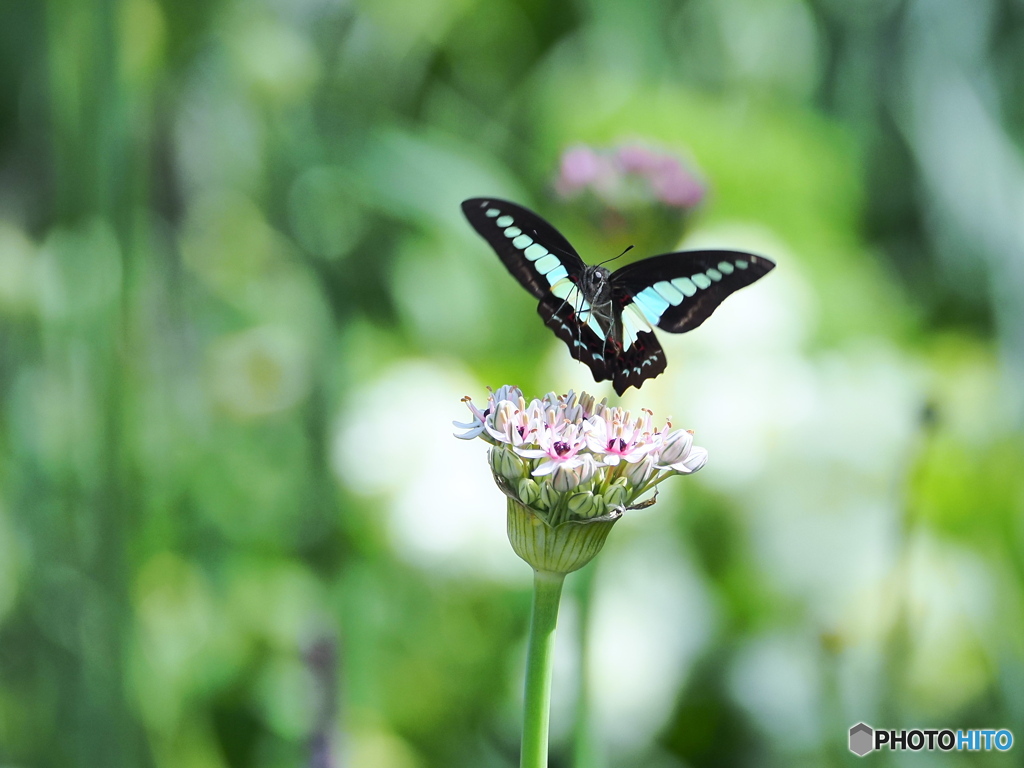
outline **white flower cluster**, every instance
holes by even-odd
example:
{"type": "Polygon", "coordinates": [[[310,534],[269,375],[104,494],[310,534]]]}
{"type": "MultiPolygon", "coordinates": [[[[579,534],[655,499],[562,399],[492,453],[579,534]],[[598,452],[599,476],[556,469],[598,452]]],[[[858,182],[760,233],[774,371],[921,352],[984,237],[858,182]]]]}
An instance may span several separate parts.
{"type": "Polygon", "coordinates": [[[474,417],[470,423],[453,423],[465,433],[455,435],[463,439],[481,438],[490,444],[489,460],[497,482],[507,494],[544,516],[551,526],[566,520],[595,518],[635,505],[638,499],[670,475],[694,473],[707,463],[707,450],[694,445],[691,431],[672,429],[669,423],[658,429],[652,423],[653,414],[646,409],[636,418],[628,411],[584,393],[577,397],[572,391],[562,397],[552,393],[527,403],[518,387],[504,386],[489,396],[487,407],[481,412],[468,396],[464,400],[474,417]]]}

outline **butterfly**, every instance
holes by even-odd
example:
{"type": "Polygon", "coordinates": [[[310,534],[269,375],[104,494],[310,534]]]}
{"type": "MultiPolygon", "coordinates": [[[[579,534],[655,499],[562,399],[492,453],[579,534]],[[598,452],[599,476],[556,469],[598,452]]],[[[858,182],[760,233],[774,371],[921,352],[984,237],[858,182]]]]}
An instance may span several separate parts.
{"type": "Polygon", "coordinates": [[[666,367],[665,354],[653,331],[652,325],[673,333],[684,333],[701,325],[727,296],[759,279],[776,266],[770,259],[745,252],[726,250],[697,250],[663,254],[628,264],[613,272],[600,265],[587,265],[563,235],[536,213],[508,201],[491,198],[473,198],[462,202],[462,209],[470,224],[492,247],[513,276],[539,301],[538,311],[544,321],[568,347],[572,357],[588,365],[596,381],[611,380],[618,395],[631,386],[639,388],[646,379],[658,376],[666,367]]]}

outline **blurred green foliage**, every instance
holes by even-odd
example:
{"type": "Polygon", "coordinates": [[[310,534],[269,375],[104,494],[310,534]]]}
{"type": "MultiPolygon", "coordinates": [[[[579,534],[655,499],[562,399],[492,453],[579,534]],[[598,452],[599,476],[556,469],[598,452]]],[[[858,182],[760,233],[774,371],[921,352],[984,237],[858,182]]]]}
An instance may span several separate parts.
{"type": "MultiPolygon", "coordinates": [[[[552,192],[560,153],[572,145],[642,141],[691,158],[712,192],[688,224],[687,242],[758,250],[780,262],[768,279],[733,299],[692,338],[668,339],[669,372],[626,400],[677,416],[712,450],[708,468],[652,510],[626,519],[563,610],[552,766],[850,765],[845,730],[861,719],[880,727],[1012,727],[1024,739],[1024,243],[1018,217],[1024,193],[1024,12],[1014,0],[684,0],[680,2],[398,0],[47,0],[0,7],[0,758],[5,767],[515,766],[529,576],[502,540],[503,507],[478,446],[459,444],[447,434],[462,395],[513,381],[529,393],[594,385],[537,320],[531,302],[461,218],[458,202],[478,194],[508,197],[542,211],[592,260],[611,257],[638,235],[603,240],[580,204],[552,192]]],[[[930,755],[934,765],[1011,765],[1013,753],[930,755]]]]}

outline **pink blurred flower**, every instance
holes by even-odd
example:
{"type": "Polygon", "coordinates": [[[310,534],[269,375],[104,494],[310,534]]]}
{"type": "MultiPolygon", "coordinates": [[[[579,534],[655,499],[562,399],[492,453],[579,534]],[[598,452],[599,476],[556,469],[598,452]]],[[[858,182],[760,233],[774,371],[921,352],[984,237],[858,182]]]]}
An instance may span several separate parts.
{"type": "Polygon", "coordinates": [[[560,165],[559,188],[563,194],[568,194],[578,190],[596,181],[601,172],[601,159],[595,151],[586,145],[578,145],[568,149],[563,153],[560,165]]]}
{"type": "Polygon", "coordinates": [[[585,191],[591,192],[611,208],[620,205],[635,204],[638,185],[641,196],[671,208],[687,209],[695,207],[701,202],[706,192],[705,186],[694,170],[677,155],[670,152],[657,150],[639,143],[625,143],[609,149],[596,149],[586,145],[576,145],[566,150],[561,157],[560,171],[555,183],[555,190],[564,197],[573,197],[585,191]]]}
{"type": "Polygon", "coordinates": [[[663,156],[656,153],[644,145],[628,144],[619,147],[615,152],[615,156],[621,169],[628,173],[637,173],[641,174],[648,173],[656,169],[663,156]]]}
{"type": "Polygon", "coordinates": [[[667,205],[682,208],[692,208],[700,203],[705,193],[704,189],[697,179],[680,164],[667,159],[649,174],[650,183],[657,197],[667,205]]]}

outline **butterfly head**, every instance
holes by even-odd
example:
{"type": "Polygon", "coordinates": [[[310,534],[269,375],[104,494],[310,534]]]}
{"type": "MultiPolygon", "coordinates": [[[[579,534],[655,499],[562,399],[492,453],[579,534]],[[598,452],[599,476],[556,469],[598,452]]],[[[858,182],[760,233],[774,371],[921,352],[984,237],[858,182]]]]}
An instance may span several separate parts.
{"type": "Polygon", "coordinates": [[[583,290],[592,303],[602,303],[610,300],[611,296],[610,271],[604,267],[587,265],[583,271],[581,281],[583,290]]]}

